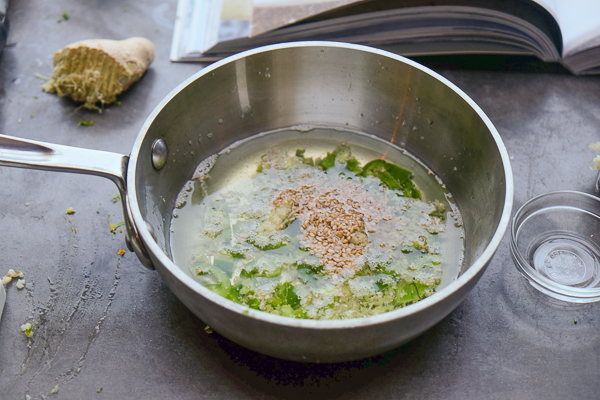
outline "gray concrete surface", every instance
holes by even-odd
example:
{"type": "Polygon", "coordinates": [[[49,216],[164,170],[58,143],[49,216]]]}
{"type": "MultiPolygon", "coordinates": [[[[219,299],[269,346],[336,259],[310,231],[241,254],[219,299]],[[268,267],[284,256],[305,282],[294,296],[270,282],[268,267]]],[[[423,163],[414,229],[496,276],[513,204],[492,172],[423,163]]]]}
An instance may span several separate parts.
{"type": "MultiPolygon", "coordinates": [[[[142,267],[131,252],[119,257],[116,251],[125,247],[123,233],[110,234],[108,221],[122,221],[120,205],[111,201],[118,192],[111,182],[95,177],[0,168],[0,274],[11,268],[23,270],[27,284],[23,291],[9,284],[6,307],[0,325],[0,399],[113,399],[301,399],[597,399],[600,393],[600,304],[580,305],[553,302],[531,289],[512,266],[506,236],[487,272],[466,300],[447,318],[419,338],[395,350],[373,358],[341,364],[316,365],[287,362],[251,352],[214,333],[205,333],[203,324],[170,293],[157,274],[142,267]],[[35,334],[30,341],[19,329],[22,323],[33,321],[35,334]],[[77,211],[69,217],[64,213],[69,206],[77,211]],[[59,392],[49,395],[57,384],[59,392]]],[[[0,60],[0,133],[127,154],[148,113],[179,83],[203,66],[196,64],[172,64],[168,59],[176,1],[58,0],[12,0],[8,14],[12,24],[8,46],[0,60]],[[91,38],[123,38],[143,35],[156,43],[156,59],[145,77],[121,98],[121,104],[108,107],[100,114],[79,109],[71,102],[43,92],[34,74],[50,75],[53,52],[74,41],[91,38]],[[76,126],[79,121],[92,119],[93,127],[76,126]],[[71,18],[58,22],[65,10],[71,18]]],[[[600,77],[574,77],[560,68],[525,60],[499,57],[490,62],[476,58],[425,59],[426,63],[467,92],[487,113],[505,141],[515,173],[515,209],[532,196],[552,190],[569,189],[592,193],[596,174],[589,168],[595,153],[586,146],[600,140],[600,77]]]]}

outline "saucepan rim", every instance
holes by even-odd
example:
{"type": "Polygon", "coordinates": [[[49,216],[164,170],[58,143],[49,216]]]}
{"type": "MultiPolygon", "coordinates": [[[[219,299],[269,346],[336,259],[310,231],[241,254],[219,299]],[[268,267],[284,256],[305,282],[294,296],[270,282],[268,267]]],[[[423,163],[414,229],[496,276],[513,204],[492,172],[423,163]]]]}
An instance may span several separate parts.
{"type": "Polygon", "coordinates": [[[127,179],[132,217],[147,250],[178,280],[199,295],[229,310],[251,318],[278,325],[308,329],[349,329],[381,324],[417,313],[451,296],[472,279],[486,266],[497,249],[509,225],[513,200],[513,176],[508,154],[499,134],[490,120],[475,102],[460,89],[441,75],[407,58],[385,51],[361,45],[322,41],[307,41],[270,45],[243,52],[223,59],[204,68],[187,79],[174,89],[161,101],[147,118],[134,143],[127,173],[127,179]],[[298,319],[280,316],[252,309],[229,300],[209,290],[194,279],[172,261],[153,238],[144,221],[138,202],[136,190],[136,171],[141,148],[146,139],[146,134],[156,118],[166,105],[185,88],[202,76],[208,74],[222,66],[253,55],[285,49],[307,47],[347,49],[370,53],[397,60],[423,72],[438,80],[462,97],[479,116],[489,130],[496,144],[504,167],[505,187],[504,203],[501,217],[492,239],[481,254],[470,267],[455,280],[433,295],[409,306],[373,316],[341,320],[320,320],[298,319]]]}

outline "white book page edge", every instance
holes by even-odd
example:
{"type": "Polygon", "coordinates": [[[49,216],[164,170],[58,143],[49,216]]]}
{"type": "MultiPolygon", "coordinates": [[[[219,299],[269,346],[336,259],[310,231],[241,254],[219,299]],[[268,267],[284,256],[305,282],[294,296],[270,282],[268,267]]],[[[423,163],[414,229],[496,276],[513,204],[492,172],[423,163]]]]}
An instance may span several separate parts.
{"type": "Polygon", "coordinates": [[[178,0],[172,40],[170,52],[170,57],[169,57],[171,61],[176,61],[180,59],[180,51],[182,43],[184,36],[183,34],[185,29],[186,20],[189,4],[189,0],[178,0]]]}
{"type": "Polygon", "coordinates": [[[533,0],[545,8],[556,18],[561,30],[563,41],[563,58],[568,57],[572,53],[587,48],[586,44],[599,43],[596,39],[600,37],[600,0],[533,0]]]}

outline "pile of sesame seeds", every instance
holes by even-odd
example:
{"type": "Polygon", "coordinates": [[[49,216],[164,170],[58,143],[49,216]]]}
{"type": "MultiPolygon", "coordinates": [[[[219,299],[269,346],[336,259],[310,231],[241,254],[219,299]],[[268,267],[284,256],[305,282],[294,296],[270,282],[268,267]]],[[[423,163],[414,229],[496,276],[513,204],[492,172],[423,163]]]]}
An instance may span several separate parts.
{"type": "Polygon", "coordinates": [[[285,190],[278,195],[272,203],[276,206],[285,203],[292,204],[292,215],[299,219],[302,236],[300,242],[301,247],[308,249],[310,253],[317,256],[326,273],[331,274],[352,274],[356,272],[357,261],[371,245],[367,233],[376,233],[378,224],[382,221],[391,221],[392,217],[386,214],[386,206],[381,202],[374,199],[365,191],[364,186],[353,182],[347,182],[335,188],[313,185],[302,186],[298,190],[292,189],[285,190]]]}

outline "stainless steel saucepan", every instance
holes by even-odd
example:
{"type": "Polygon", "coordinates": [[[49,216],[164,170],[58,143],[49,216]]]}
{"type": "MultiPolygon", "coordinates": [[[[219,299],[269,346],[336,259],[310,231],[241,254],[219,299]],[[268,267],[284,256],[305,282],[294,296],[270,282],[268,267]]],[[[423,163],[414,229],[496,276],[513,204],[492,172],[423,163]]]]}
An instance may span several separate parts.
{"type": "Polygon", "coordinates": [[[180,85],[155,108],[140,131],[130,156],[35,142],[0,135],[0,165],[99,175],[114,180],[121,193],[127,229],[127,245],[146,267],[157,270],[168,286],[188,308],[220,334],[248,348],[281,358],[314,362],[331,362],[363,358],[394,348],[414,338],[441,320],[459,304],[479,280],[500,242],[509,222],[513,196],[513,181],[508,155],[496,129],[476,104],[452,83],[421,65],[399,56],[362,46],[324,42],[300,42],[263,47],[230,57],[205,68],[180,85]],[[171,257],[169,227],[177,194],[201,161],[237,141],[262,132],[296,125],[339,126],[372,134],[403,147],[426,163],[446,184],[462,212],[465,234],[465,255],[460,277],[432,296],[405,308],[372,317],[332,321],[299,320],[252,310],[223,298],[200,285],[187,271],[187,267],[175,265],[171,257]]]}

